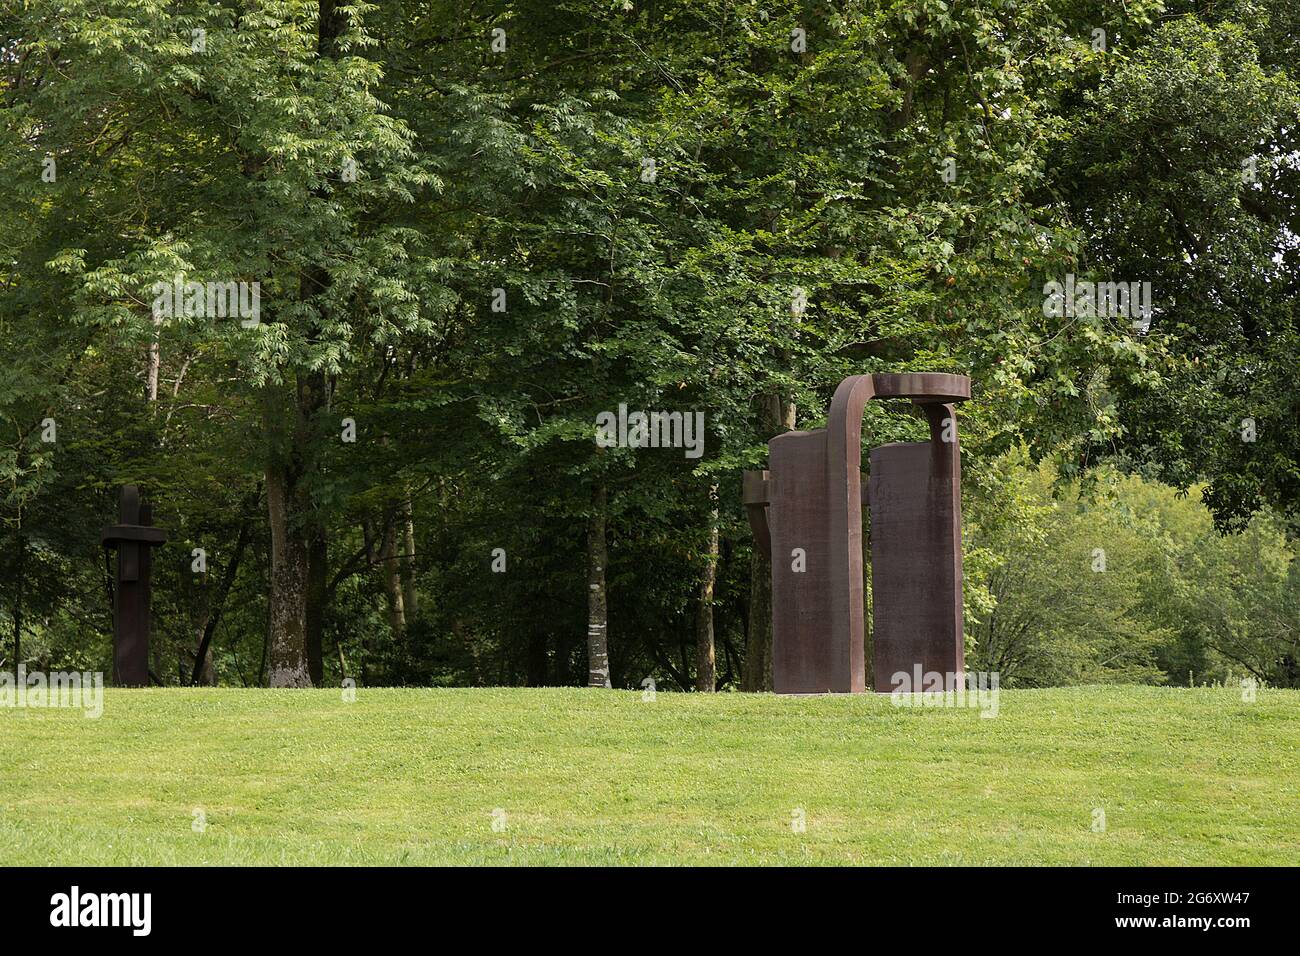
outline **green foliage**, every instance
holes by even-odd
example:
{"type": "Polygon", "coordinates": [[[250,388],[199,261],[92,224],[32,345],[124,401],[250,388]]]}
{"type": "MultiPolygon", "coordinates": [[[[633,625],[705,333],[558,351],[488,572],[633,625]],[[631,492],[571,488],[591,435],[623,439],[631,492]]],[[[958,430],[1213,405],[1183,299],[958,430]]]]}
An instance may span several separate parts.
{"type": "Polygon", "coordinates": [[[1124,682],[1238,684],[1242,679],[1288,687],[1296,686],[1296,663],[1300,658],[1300,629],[1295,611],[1300,551],[1273,514],[1261,514],[1239,535],[1222,536],[1214,530],[1211,513],[1198,502],[1162,484],[1107,471],[1083,494],[1077,486],[1060,487],[1046,470],[1025,468],[1023,454],[1008,456],[967,508],[967,593],[972,669],[1001,673],[1005,686],[1124,682]]]}
{"type": "MultiPolygon", "coordinates": [[[[720,0],[318,3],[305,0],[0,0],[0,498],[0,621],[23,632],[23,659],[44,664],[108,662],[108,611],[96,528],[111,519],[118,484],[141,482],[171,540],[157,558],[155,677],[187,683],[202,633],[212,631],[216,679],[251,686],[266,682],[274,493],[287,480],[285,533],[319,544],[324,579],[314,581],[327,683],[574,683],[585,675],[585,531],[596,486],[607,489],[611,655],[615,685],[692,686],[692,629],[716,486],[722,540],[713,608],[721,684],[736,685],[745,667],[751,541],[740,506],[739,471],[762,464],[783,408],[814,428],[844,374],[929,369],[970,373],[976,397],[963,408],[970,653],[1026,683],[1223,678],[1232,666],[1274,683],[1296,685],[1293,532],[1300,492],[1295,394],[1297,258],[1297,17],[1291,1],[881,0],[825,5],[720,0]],[[1045,316],[1041,288],[1064,276],[1153,282],[1157,307],[1145,336],[1121,320],[1045,316]],[[594,416],[619,408],[705,413],[706,454],[595,446],[594,416]],[[179,275],[196,282],[259,282],[262,314],[256,325],[189,315],[155,322],[152,288],[179,275]],[[1049,478],[1021,460],[1020,448],[1070,482],[1097,483],[1099,464],[1201,492],[1220,528],[1246,531],[1221,543],[1204,527],[1205,513],[1146,484],[1117,483],[1086,507],[1050,497],[1049,478]],[[1106,547],[1111,570],[1084,575],[1093,547],[1106,547]],[[208,554],[207,576],[191,571],[195,547],[208,554]],[[356,422],[357,442],[340,440],[344,418],[356,422]],[[396,614],[394,581],[411,607],[396,614]]],[[[870,408],[865,431],[873,444],[922,436],[922,421],[870,408]]]]}

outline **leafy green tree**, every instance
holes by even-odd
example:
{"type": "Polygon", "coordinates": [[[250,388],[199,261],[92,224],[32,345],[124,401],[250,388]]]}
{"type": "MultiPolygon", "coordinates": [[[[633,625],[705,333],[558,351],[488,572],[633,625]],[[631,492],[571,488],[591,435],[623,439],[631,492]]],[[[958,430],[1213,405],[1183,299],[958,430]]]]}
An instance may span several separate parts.
{"type": "Polygon", "coordinates": [[[1300,95],[1294,75],[1295,5],[1253,1],[1227,4],[1176,3],[1182,12],[1126,43],[1108,62],[1097,88],[1087,91],[1052,178],[1075,222],[1086,237],[1081,264],[1103,275],[1151,282],[1155,302],[1145,345],[1152,375],[1111,374],[1117,398],[1117,427],[1098,435],[1081,434],[1074,452],[1080,462],[1118,451],[1129,461],[1181,489],[1208,478],[1203,492],[1223,529],[1240,529],[1257,509],[1269,504],[1294,517],[1300,491],[1296,452],[1300,445],[1292,379],[1300,351],[1296,328],[1300,167],[1296,161],[1300,95]]]}

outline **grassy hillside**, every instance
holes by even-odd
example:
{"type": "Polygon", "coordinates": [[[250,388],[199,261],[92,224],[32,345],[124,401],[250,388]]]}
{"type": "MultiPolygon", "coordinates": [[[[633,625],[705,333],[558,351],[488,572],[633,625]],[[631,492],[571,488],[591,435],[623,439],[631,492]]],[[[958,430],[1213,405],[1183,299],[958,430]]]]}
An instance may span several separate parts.
{"type": "Polygon", "coordinates": [[[78,711],[0,709],[0,841],[8,864],[344,863],[1293,864],[1300,859],[1300,693],[1262,690],[1251,704],[1232,689],[1093,688],[1003,692],[998,717],[983,720],[975,710],[902,709],[877,696],[784,698],[767,695],[643,695],[573,689],[360,690],[351,704],[337,691],[196,690],[107,691],[103,718],[90,721],[78,711]],[[1093,832],[1094,808],[1105,810],[1105,832],[1093,832]],[[807,817],[805,833],[790,826],[797,808],[807,817]],[[504,832],[493,832],[493,810],[504,810],[504,832]],[[195,810],[206,817],[205,832],[194,832],[195,810]]]}

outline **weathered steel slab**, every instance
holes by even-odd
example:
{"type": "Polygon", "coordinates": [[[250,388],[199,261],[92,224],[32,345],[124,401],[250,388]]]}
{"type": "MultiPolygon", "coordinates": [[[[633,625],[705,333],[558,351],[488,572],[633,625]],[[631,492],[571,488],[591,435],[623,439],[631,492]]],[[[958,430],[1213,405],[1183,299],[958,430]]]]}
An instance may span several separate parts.
{"type": "Polygon", "coordinates": [[[959,482],[955,443],[933,442],[892,444],[873,449],[870,456],[870,496],[872,568],[873,688],[885,694],[899,688],[916,691],[930,688],[913,685],[917,665],[923,674],[938,673],[945,689],[953,689],[964,671],[962,612],[959,482]],[[905,674],[905,686],[894,677],[905,674]]]}
{"type": "Polygon", "coordinates": [[[784,433],[770,441],[769,522],[772,545],[773,613],[773,689],[779,693],[820,693],[851,690],[852,679],[848,661],[838,657],[829,638],[831,626],[832,579],[830,573],[830,513],[825,493],[827,460],[824,431],[784,433]]]}

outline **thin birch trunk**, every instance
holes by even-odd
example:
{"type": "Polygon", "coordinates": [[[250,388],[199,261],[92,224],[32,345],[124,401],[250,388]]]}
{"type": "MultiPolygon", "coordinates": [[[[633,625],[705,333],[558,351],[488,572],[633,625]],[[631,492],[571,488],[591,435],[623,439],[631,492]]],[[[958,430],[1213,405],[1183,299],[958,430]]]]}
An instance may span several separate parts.
{"type": "Polygon", "coordinates": [[[699,586],[696,626],[696,691],[712,693],[716,690],[716,653],[715,648],[713,603],[719,552],[719,515],[717,501],[718,486],[714,484],[710,487],[709,494],[712,504],[708,519],[708,535],[704,566],[699,586]]]}
{"type": "Polygon", "coordinates": [[[606,571],[607,552],[606,527],[607,488],[602,482],[593,491],[593,508],[588,524],[587,554],[588,560],[588,617],[587,636],[588,658],[588,686],[610,688],[611,684],[608,656],[606,571]]]}

